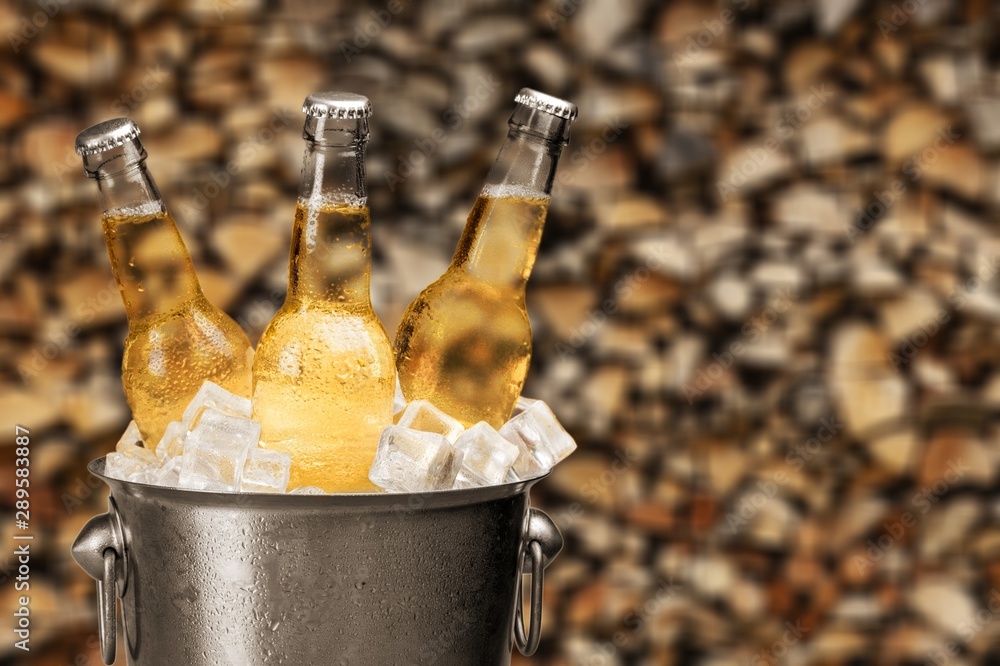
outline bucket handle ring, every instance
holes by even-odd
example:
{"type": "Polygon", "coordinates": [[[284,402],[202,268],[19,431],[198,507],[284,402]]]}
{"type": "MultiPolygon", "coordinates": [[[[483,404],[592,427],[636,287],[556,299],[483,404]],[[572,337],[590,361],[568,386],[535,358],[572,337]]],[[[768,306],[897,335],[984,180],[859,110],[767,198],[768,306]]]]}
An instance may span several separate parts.
{"type": "Polygon", "coordinates": [[[113,664],[116,656],[116,632],[115,569],[117,557],[113,548],[108,548],[103,553],[104,571],[102,579],[97,581],[99,613],[99,634],[101,654],[105,664],[113,664]]]}
{"type": "Polygon", "coordinates": [[[523,541],[524,546],[520,554],[519,567],[521,574],[531,573],[531,590],[529,628],[526,635],[523,614],[523,584],[518,580],[514,625],[514,639],[519,652],[526,657],[533,655],[537,649],[540,641],[542,610],[542,596],[544,580],[544,569],[561,551],[563,544],[563,538],[557,527],[548,515],[538,509],[530,508],[523,541]],[[525,561],[525,556],[530,556],[530,563],[525,561]]]}
{"type": "Polygon", "coordinates": [[[99,638],[102,658],[105,664],[112,665],[116,657],[117,612],[116,597],[122,598],[127,588],[127,555],[120,516],[114,500],[109,497],[109,512],[93,517],[84,527],[73,543],[72,556],[85,572],[97,581],[99,616],[99,638]]]}
{"type": "Polygon", "coordinates": [[[544,578],[543,567],[542,548],[540,542],[532,540],[521,554],[522,563],[526,553],[530,552],[531,566],[530,626],[526,637],[525,635],[523,612],[523,586],[519,580],[517,595],[517,604],[515,610],[514,635],[516,644],[522,655],[529,657],[533,655],[537,649],[540,639],[540,634],[542,611],[541,603],[544,578]]]}

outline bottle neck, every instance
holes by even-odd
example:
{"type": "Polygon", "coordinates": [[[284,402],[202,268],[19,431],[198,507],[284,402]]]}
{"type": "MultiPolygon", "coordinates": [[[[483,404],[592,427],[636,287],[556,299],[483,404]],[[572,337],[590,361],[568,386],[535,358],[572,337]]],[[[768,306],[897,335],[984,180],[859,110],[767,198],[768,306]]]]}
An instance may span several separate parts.
{"type": "Polygon", "coordinates": [[[367,197],[366,186],[365,157],[366,141],[357,141],[344,145],[320,143],[307,138],[302,174],[299,191],[299,200],[307,202],[315,199],[336,203],[365,205],[367,197]]]}
{"type": "Polygon", "coordinates": [[[549,197],[552,189],[557,163],[563,147],[563,143],[523,129],[511,127],[485,182],[485,188],[497,188],[528,193],[543,197],[549,197]]]}
{"type": "Polygon", "coordinates": [[[332,145],[311,140],[308,136],[292,238],[289,273],[289,303],[300,306],[320,302],[346,307],[370,307],[370,278],[371,256],[370,217],[367,205],[365,168],[365,141],[352,141],[346,145],[332,145]]]}
{"type": "Polygon", "coordinates": [[[120,156],[104,162],[96,171],[90,173],[97,183],[102,211],[102,224],[112,269],[128,316],[131,321],[153,315],[176,311],[202,295],[200,287],[191,258],[176,225],[166,209],[158,189],[146,168],[144,159],[132,160],[120,156]]]}
{"type": "Polygon", "coordinates": [[[131,162],[122,156],[103,163],[96,172],[87,172],[97,183],[99,194],[99,202],[105,214],[122,210],[139,209],[158,210],[165,214],[166,210],[159,190],[146,168],[145,157],[131,162]]]}
{"type": "Polygon", "coordinates": [[[481,280],[496,285],[523,289],[535,262],[549,203],[556,167],[563,145],[561,141],[512,126],[487,177],[484,186],[471,212],[453,260],[453,265],[481,280]]]}

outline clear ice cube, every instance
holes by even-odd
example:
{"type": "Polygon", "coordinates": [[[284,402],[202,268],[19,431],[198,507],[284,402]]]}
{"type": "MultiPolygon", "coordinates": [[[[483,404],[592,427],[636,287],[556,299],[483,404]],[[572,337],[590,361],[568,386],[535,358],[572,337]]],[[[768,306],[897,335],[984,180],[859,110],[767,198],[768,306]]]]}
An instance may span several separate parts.
{"type": "Polygon", "coordinates": [[[244,417],[249,419],[251,415],[251,400],[234,394],[210,381],[205,381],[183,412],[182,419],[184,424],[190,426],[200,411],[204,408],[210,407],[231,415],[244,417]]]}
{"type": "Polygon", "coordinates": [[[153,484],[154,485],[158,469],[156,466],[147,466],[140,470],[131,474],[127,480],[134,483],[153,484]]]}
{"type": "Polygon", "coordinates": [[[526,409],[509,420],[499,431],[500,435],[518,447],[519,455],[513,466],[512,473],[518,479],[527,479],[543,474],[569,455],[576,449],[576,444],[572,437],[564,430],[549,407],[543,401],[534,401],[526,409]]]}
{"type": "Polygon", "coordinates": [[[154,478],[151,482],[156,485],[175,488],[180,487],[180,474],[181,466],[183,461],[182,456],[169,457],[164,464],[156,470],[154,478]]]}
{"type": "Polygon", "coordinates": [[[405,409],[407,404],[406,400],[402,392],[401,386],[397,375],[394,399],[393,410],[394,415],[399,413],[405,409]]]}
{"type": "Polygon", "coordinates": [[[183,448],[184,439],[187,433],[187,425],[180,421],[171,421],[167,426],[162,437],[156,447],[155,452],[160,464],[169,459],[181,455],[183,448]]]}
{"type": "Polygon", "coordinates": [[[158,461],[156,456],[152,450],[145,448],[139,435],[138,429],[134,421],[132,421],[116,445],[116,453],[133,460],[137,461],[138,466],[158,465],[158,461]]]}
{"type": "Polygon", "coordinates": [[[133,458],[140,461],[144,464],[149,465],[158,466],[159,462],[156,456],[152,451],[141,446],[129,446],[124,448],[118,452],[130,458],[133,458]]]}
{"type": "Polygon", "coordinates": [[[291,456],[287,453],[259,448],[250,448],[240,482],[240,490],[244,492],[267,493],[284,493],[287,488],[290,472],[291,456]]]}
{"type": "Polygon", "coordinates": [[[135,446],[142,446],[143,443],[136,423],[133,419],[128,425],[126,429],[120,438],[116,445],[116,452],[123,452],[123,449],[135,446]]]}
{"type": "Polygon", "coordinates": [[[180,480],[181,487],[200,489],[220,489],[212,486],[221,484],[230,489],[237,489],[250,448],[258,445],[261,428],[260,423],[240,416],[236,416],[213,407],[205,407],[198,413],[184,442],[180,480]]]}
{"type": "Polygon", "coordinates": [[[322,495],[327,494],[322,489],[314,486],[300,486],[290,491],[288,494],[297,495],[322,495]]]}
{"type": "Polygon", "coordinates": [[[105,472],[108,476],[123,480],[145,482],[143,474],[149,469],[155,469],[158,465],[157,457],[152,451],[144,447],[137,425],[133,419],[129,424],[117,443],[115,452],[108,454],[105,459],[105,472]]]}
{"type": "Polygon", "coordinates": [[[518,447],[505,439],[487,423],[479,422],[463,432],[455,444],[456,449],[463,453],[463,462],[457,476],[455,488],[463,488],[490,485],[503,483],[519,453],[518,447]]]}
{"type": "Polygon", "coordinates": [[[184,476],[183,468],[178,480],[178,488],[188,490],[193,490],[219,492],[236,492],[234,487],[219,480],[203,474],[194,473],[190,473],[184,476]]]}
{"type": "Polygon", "coordinates": [[[519,395],[512,414],[512,417],[516,416],[532,407],[536,403],[540,402],[539,400],[527,398],[519,395]]]}
{"type": "MultiPolygon", "coordinates": [[[[148,459],[144,459],[136,456],[131,456],[123,452],[112,452],[105,457],[105,474],[110,477],[122,480],[130,480],[135,475],[149,469],[151,465],[148,459]]],[[[151,464],[155,466],[155,462],[151,464]]]]}
{"type": "Polygon", "coordinates": [[[407,405],[396,425],[414,430],[438,434],[443,436],[453,445],[464,430],[462,424],[426,400],[414,400],[407,405]]]}
{"type": "Polygon", "coordinates": [[[523,441],[517,440],[515,443],[518,449],[518,455],[505,480],[509,482],[514,481],[525,480],[537,477],[544,474],[549,470],[534,455],[523,441]]]}
{"type": "Polygon", "coordinates": [[[458,471],[462,466],[463,453],[457,450],[446,437],[439,433],[416,430],[398,425],[385,427],[382,432],[375,458],[369,473],[369,480],[387,490],[401,492],[418,492],[447,489],[453,487],[458,471]]]}

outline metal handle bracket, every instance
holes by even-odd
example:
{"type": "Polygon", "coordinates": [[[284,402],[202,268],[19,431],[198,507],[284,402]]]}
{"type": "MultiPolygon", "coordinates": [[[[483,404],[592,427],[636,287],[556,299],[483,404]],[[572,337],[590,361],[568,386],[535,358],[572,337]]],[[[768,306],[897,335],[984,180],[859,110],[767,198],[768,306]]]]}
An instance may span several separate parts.
{"type": "Polygon", "coordinates": [[[538,509],[530,508],[522,543],[524,544],[520,555],[519,568],[522,574],[531,573],[530,619],[527,635],[524,628],[523,607],[523,583],[518,580],[514,625],[514,641],[523,656],[532,656],[539,646],[542,614],[542,597],[544,581],[544,570],[562,549],[563,539],[557,527],[548,515],[538,509]],[[526,559],[526,555],[530,557],[530,563],[526,559]]]}
{"type": "Polygon", "coordinates": [[[106,665],[114,664],[116,654],[116,597],[122,598],[127,588],[127,555],[121,522],[114,500],[109,498],[109,512],[93,517],[83,528],[73,544],[72,551],[73,557],[85,572],[97,581],[99,616],[99,635],[102,657],[106,665]]]}

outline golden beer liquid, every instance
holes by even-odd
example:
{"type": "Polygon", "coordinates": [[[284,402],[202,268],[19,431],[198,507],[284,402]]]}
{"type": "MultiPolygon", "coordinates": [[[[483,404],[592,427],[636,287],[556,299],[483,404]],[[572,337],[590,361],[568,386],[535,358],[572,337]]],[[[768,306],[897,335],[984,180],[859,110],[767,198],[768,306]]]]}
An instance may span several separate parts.
{"type": "Polygon", "coordinates": [[[442,277],[428,287],[407,307],[395,336],[396,363],[402,390],[407,400],[426,399],[468,427],[482,420],[498,429],[510,417],[525,380],[532,350],[531,331],[525,304],[525,285],[537,253],[550,198],[536,193],[500,188],[485,189],[474,206],[450,267],[442,277]]]}
{"type": "Polygon", "coordinates": [[[368,207],[342,204],[304,205],[301,201],[296,210],[292,241],[290,278],[287,300],[266,329],[258,345],[254,369],[253,411],[262,426],[261,446],[289,453],[292,457],[290,488],[311,484],[329,492],[378,492],[378,488],[367,479],[382,429],[392,423],[392,406],[395,389],[395,369],[390,341],[370,302],[370,220],[368,207]]]}
{"type": "Polygon", "coordinates": [[[244,397],[250,397],[253,350],[245,333],[236,322],[206,299],[200,288],[192,262],[177,228],[170,216],[156,206],[147,210],[115,211],[104,215],[102,224],[112,266],[129,318],[129,332],[125,341],[122,370],[124,392],[146,447],[152,449],[157,445],[168,422],[180,419],[185,408],[206,379],[244,397]]]}

